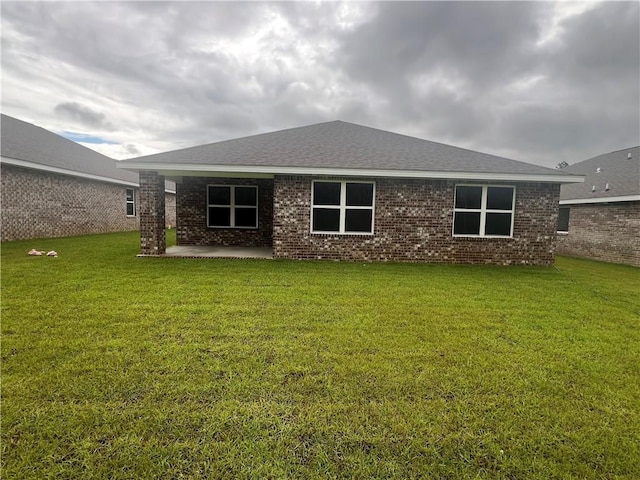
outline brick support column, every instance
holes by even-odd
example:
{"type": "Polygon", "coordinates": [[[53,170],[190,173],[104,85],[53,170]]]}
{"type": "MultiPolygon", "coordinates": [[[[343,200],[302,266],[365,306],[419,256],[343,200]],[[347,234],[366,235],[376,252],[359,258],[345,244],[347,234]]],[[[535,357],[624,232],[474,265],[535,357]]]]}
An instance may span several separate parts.
{"type": "Polygon", "coordinates": [[[153,171],[140,171],[139,176],[140,186],[139,203],[140,225],[140,236],[141,254],[150,255],[159,255],[164,254],[166,249],[165,226],[165,197],[164,192],[165,188],[164,177],[153,171]]]}

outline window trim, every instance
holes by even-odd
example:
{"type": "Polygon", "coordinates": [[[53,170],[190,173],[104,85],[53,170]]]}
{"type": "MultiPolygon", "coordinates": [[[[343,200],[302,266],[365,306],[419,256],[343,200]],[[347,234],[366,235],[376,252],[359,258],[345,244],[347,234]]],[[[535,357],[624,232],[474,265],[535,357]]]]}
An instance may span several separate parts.
{"type": "Polygon", "coordinates": [[[134,188],[126,188],[125,191],[125,213],[128,218],[132,218],[136,217],[136,193],[134,188]],[[128,211],[128,206],[132,204],[133,210],[133,214],[129,214],[128,211]],[[131,200],[129,200],[129,197],[128,192],[131,191],[131,200]]]}
{"type": "Polygon", "coordinates": [[[232,229],[255,230],[259,229],[259,188],[257,185],[217,184],[207,184],[206,195],[206,222],[207,228],[218,229],[232,229]],[[235,191],[236,187],[247,188],[253,188],[256,192],[256,206],[239,206],[235,205],[235,191]],[[230,225],[226,226],[210,225],[209,211],[211,207],[222,207],[230,209],[230,225]],[[221,187],[230,188],[230,198],[229,205],[215,204],[209,204],[209,191],[210,187],[221,187]],[[235,226],[235,212],[236,208],[243,209],[255,209],[255,226],[235,226]]]}
{"type": "Polygon", "coordinates": [[[515,216],[516,196],[516,185],[486,184],[464,184],[456,184],[454,190],[454,197],[452,230],[452,236],[456,238],[513,238],[515,216]],[[485,234],[486,228],[486,217],[488,213],[511,213],[510,235],[489,235],[485,234]],[[479,209],[456,208],[457,187],[482,187],[481,205],[479,209]],[[487,209],[488,188],[512,188],[512,206],[510,210],[487,209]],[[455,234],[455,217],[457,212],[480,213],[479,234],[455,234]]]}
{"type": "Polygon", "coordinates": [[[364,180],[338,180],[325,179],[321,180],[313,180],[311,186],[311,199],[310,234],[329,235],[345,235],[368,236],[374,235],[375,227],[375,206],[376,182],[364,180]],[[372,185],[372,202],[371,206],[346,206],[346,183],[356,183],[372,185]],[[317,183],[340,183],[340,205],[315,205],[314,192],[314,185],[317,183]],[[317,231],[313,230],[314,218],[314,211],[316,208],[327,209],[335,209],[340,211],[339,218],[339,231],[317,231]],[[346,215],[347,210],[371,210],[371,228],[369,232],[357,232],[345,231],[346,215]]]}

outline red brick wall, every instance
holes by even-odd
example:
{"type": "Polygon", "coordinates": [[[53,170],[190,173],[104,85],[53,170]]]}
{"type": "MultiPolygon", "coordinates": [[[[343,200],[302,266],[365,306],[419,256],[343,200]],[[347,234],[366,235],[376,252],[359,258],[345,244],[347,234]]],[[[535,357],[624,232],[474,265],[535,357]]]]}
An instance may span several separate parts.
{"type": "Polygon", "coordinates": [[[273,179],[244,179],[201,177],[184,177],[182,182],[177,184],[177,204],[176,208],[177,216],[177,245],[210,245],[258,247],[271,246],[273,226],[273,179]],[[209,184],[250,185],[258,185],[258,229],[251,229],[213,228],[207,227],[207,188],[209,184]]]}
{"type": "Polygon", "coordinates": [[[559,192],[559,185],[538,183],[516,184],[516,200],[513,238],[503,239],[475,238],[453,238],[452,231],[455,182],[446,180],[362,179],[376,181],[374,235],[310,234],[311,176],[277,176],[274,181],[274,210],[273,239],[274,257],[279,258],[316,259],[344,259],[358,261],[400,261],[452,263],[481,263],[551,265],[554,260],[559,192]]]}
{"type": "Polygon", "coordinates": [[[150,255],[164,254],[166,250],[165,193],[165,180],[163,176],[154,171],[139,171],[139,178],[140,183],[139,202],[140,226],[140,236],[141,254],[150,255]]]}
{"type": "Polygon", "coordinates": [[[622,202],[591,204],[582,204],[566,205],[570,208],[569,231],[565,234],[558,234],[558,253],[574,256],[590,258],[610,262],[640,266],[640,202],[622,202]]]}
{"type": "Polygon", "coordinates": [[[50,237],[59,237],[121,231],[138,230],[139,217],[126,217],[126,186],[76,177],[17,167],[3,163],[1,173],[1,224],[0,237],[1,241],[50,237]]]}

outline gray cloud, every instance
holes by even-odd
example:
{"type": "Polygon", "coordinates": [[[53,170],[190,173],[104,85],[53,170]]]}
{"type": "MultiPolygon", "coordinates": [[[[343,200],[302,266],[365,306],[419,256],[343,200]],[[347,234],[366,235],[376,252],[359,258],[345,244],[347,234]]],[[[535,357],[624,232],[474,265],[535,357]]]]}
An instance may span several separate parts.
{"type": "Polygon", "coordinates": [[[517,139],[520,145],[540,158],[544,155],[562,155],[562,159],[572,162],[593,155],[640,144],[640,5],[636,2],[612,2],[598,5],[593,10],[567,20],[564,25],[565,33],[559,41],[538,55],[537,71],[545,75],[547,79],[536,92],[540,101],[514,111],[507,117],[505,134],[511,138],[517,139]],[[576,151],[583,152],[582,156],[572,157],[576,151]]]}
{"type": "Polygon", "coordinates": [[[562,38],[540,47],[543,22],[549,17],[548,3],[417,2],[380,4],[378,14],[371,22],[341,37],[341,50],[336,63],[352,78],[369,86],[379,98],[389,99],[385,114],[397,126],[409,123],[426,126],[426,130],[438,139],[479,149],[510,153],[519,158],[551,165],[559,153],[573,162],[587,156],[640,142],[638,116],[640,71],[638,67],[640,26],[637,3],[608,3],[565,21],[562,38]],[[612,130],[611,135],[593,134],[612,130]],[[526,89],[527,81],[537,79],[526,89]]]}
{"type": "Polygon", "coordinates": [[[65,131],[64,119],[95,129],[113,128],[113,135],[122,142],[122,151],[132,154],[171,149],[323,121],[341,119],[551,166],[562,160],[574,162],[593,155],[640,143],[639,3],[633,2],[605,2],[560,22],[555,38],[541,42],[558,6],[547,2],[384,2],[378,3],[228,2],[2,2],[3,112],[65,131]]]}
{"type": "Polygon", "coordinates": [[[141,153],[135,145],[131,144],[128,144],[124,145],[124,147],[127,152],[132,155],[137,156],[141,155],[141,153]]]}
{"type": "Polygon", "coordinates": [[[509,4],[498,3],[413,2],[409,3],[380,3],[378,14],[371,22],[343,36],[338,64],[352,77],[381,89],[391,99],[406,105],[413,104],[410,94],[412,89],[408,79],[417,75],[442,78],[462,86],[465,90],[457,93],[465,94],[495,87],[529,69],[524,54],[537,39],[536,10],[543,8],[540,4],[514,2],[509,4]]]}
{"type": "Polygon", "coordinates": [[[77,122],[83,126],[103,130],[113,130],[114,127],[111,125],[104,113],[97,112],[86,106],[76,102],[65,102],[57,104],[54,108],[54,112],[59,115],[77,122]]]}

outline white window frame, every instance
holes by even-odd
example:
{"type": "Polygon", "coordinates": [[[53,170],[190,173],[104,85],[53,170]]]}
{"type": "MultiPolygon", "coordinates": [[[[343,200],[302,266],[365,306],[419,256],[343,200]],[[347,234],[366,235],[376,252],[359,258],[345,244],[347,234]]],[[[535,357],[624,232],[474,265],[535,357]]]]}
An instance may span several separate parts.
{"type": "Polygon", "coordinates": [[[333,180],[328,179],[324,180],[313,180],[311,187],[311,206],[310,233],[314,234],[333,235],[361,235],[370,236],[374,234],[375,210],[375,205],[376,183],[372,181],[350,180],[333,180]],[[372,206],[346,206],[346,183],[356,183],[372,185],[372,206]],[[313,230],[314,218],[314,211],[316,208],[327,209],[335,209],[340,211],[339,226],[339,231],[319,231],[313,230]],[[341,185],[340,194],[340,205],[315,205],[314,192],[316,183],[338,183],[341,185]],[[355,232],[345,231],[346,215],[346,210],[371,210],[371,230],[368,232],[355,232]]]}
{"type": "Polygon", "coordinates": [[[125,213],[127,217],[135,217],[136,215],[136,194],[135,189],[131,188],[126,188],[125,191],[125,213]],[[128,214],[128,206],[132,204],[133,210],[133,214],[128,214]],[[131,200],[129,200],[129,196],[128,194],[130,190],[132,194],[131,196],[131,200]]]}
{"type": "Polygon", "coordinates": [[[454,191],[454,213],[452,225],[452,237],[491,238],[513,238],[515,214],[516,186],[512,185],[486,184],[456,184],[454,191]],[[489,213],[511,213],[510,235],[489,235],[485,234],[486,226],[486,215],[489,213]],[[458,187],[482,187],[481,205],[479,209],[456,208],[455,204],[456,200],[458,187]],[[480,225],[478,234],[455,234],[455,216],[457,212],[480,213],[480,225]],[[512,206],[510,210],[486,209],[489,188],[512,188],[512,206]]]}
{"type": "Polygon", "coordinates": [[[231,228],[236,229],[240,229],[255,230],[259,228],[259,190],[257,185],[239,185],[217,184],[208,184],[206,192],[207,198],[206,219],[208,228],[221,229],[227,229],[231,228]],[[215,226],[210,224],[209,211],[209,207],[219,207],[230,208],[230,225],[226,226],[215,226]],[[256,206],[235,206],[235,191],[236,187],[245,188],[253,188],[256,192],[256,206]],[[214,204],[209,204],[209,187],[219,187],[230,188],[230,205],[214,204]],[[255,209],[255,227],[239,226],[235,226],[235,212],[236,208],[241,209],[255,209]]]}

